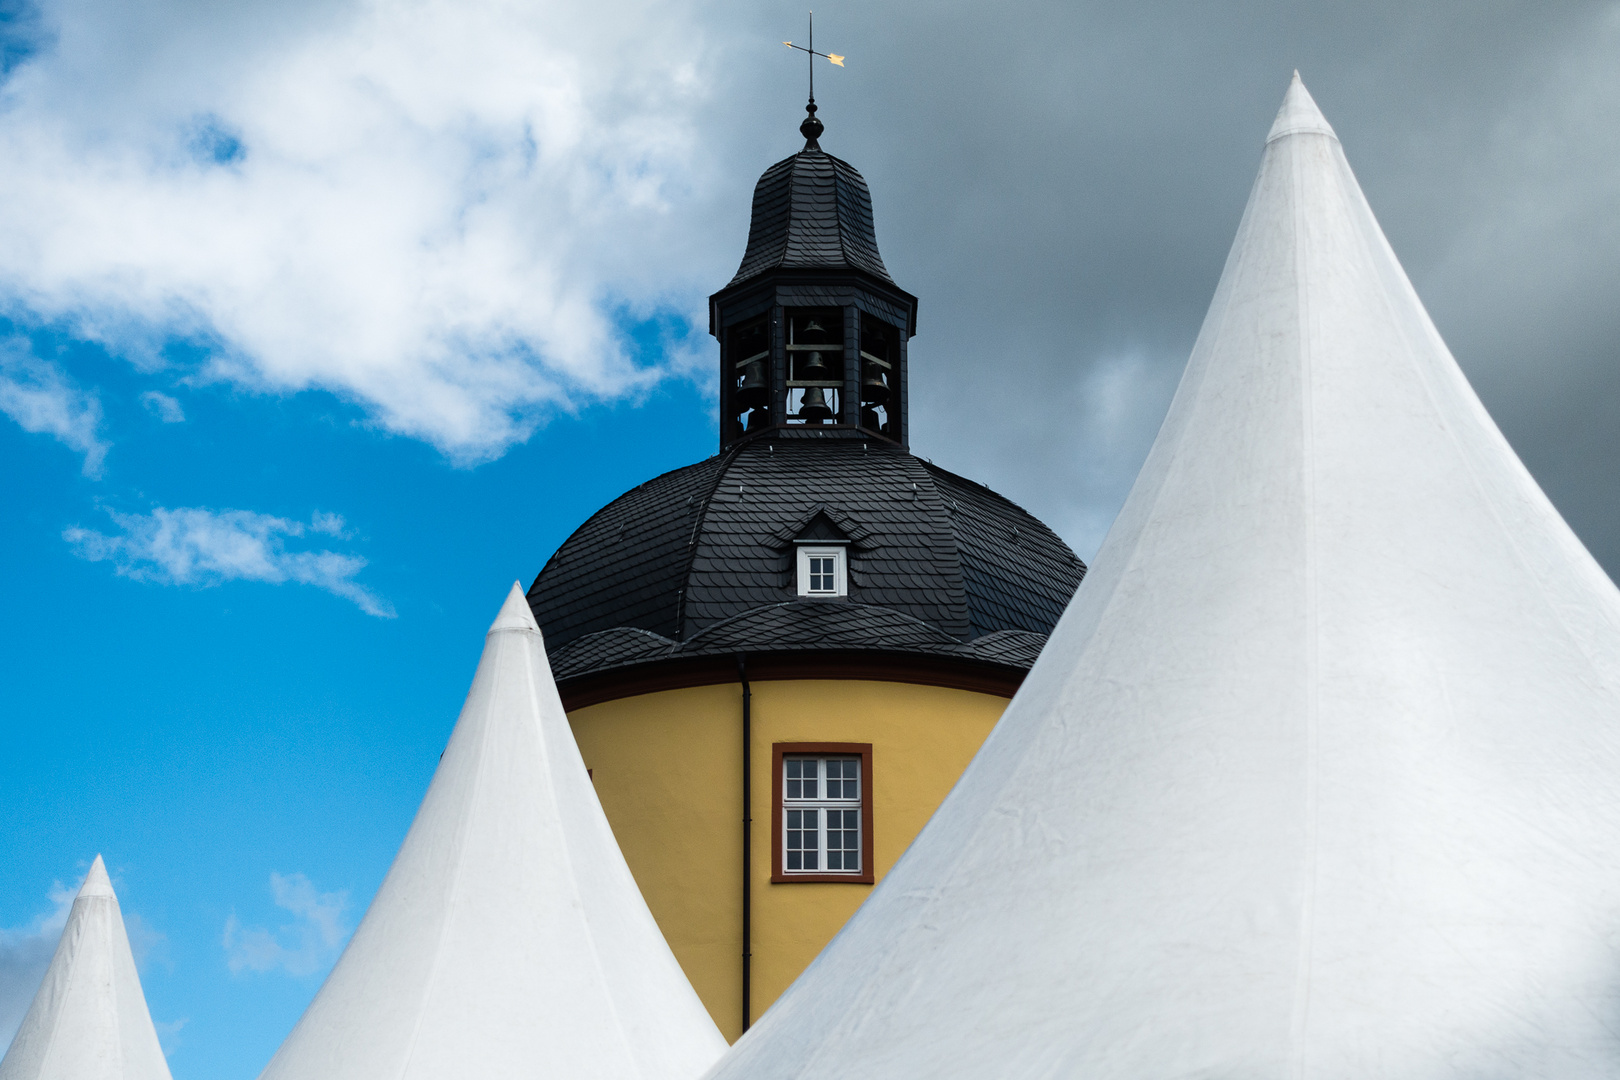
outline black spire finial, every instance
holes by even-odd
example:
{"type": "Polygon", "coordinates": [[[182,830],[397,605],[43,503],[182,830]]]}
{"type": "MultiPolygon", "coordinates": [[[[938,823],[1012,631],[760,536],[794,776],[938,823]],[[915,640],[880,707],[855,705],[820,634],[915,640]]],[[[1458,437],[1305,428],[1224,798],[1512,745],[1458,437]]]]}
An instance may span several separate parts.
{"type": "Polygon", "coordinates": [[[816,52],[813,47],[813,11],[809,20],[810,47],[799,46],[789,42],[783,42],[786,46],[806,52],[809,66],[809,97],[807,107],[807,116],[800,126],[801,133],[806,139],[806,150],[820,150],[818,140],[824,129],[824,125],[816,116],[817,108],[814,97],[813,63],[816,56],[823,56],[832,64],[842,67],[846,58],[842,55],[816,52]]]}
{"type": "Polygon", "coordinates": [[[818,139],[824,131],[824,124],[816,116],[817,107],[812,97],[807,106],[807,117],[801,122],[799,130],[806,140],[805,150],[819,150],[818,139]]]}

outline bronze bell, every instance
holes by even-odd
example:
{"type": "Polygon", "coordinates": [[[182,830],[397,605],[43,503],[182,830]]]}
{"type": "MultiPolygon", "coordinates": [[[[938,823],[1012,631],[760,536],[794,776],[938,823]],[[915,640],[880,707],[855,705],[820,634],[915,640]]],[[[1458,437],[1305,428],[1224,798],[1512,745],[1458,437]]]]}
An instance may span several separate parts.
{"type": "Polygon", "coordinates": [[[874,365],[868,365],[861,386],[861,401],[879,405],[887,403],[889,397],[889,388],[884,378],[882,371],[874,365]]]}
{"type": "Polygon", "coordinates": [[[802,419],[811,424],[819,424],[831,419],[833,415],[832,410],[828,407],[822,388],[818,387],[810,387],[804,391],[801,408],[798,415],[802,419]]]}
{"type": "Polygon", "coordinates": [[[808,352],[808,358],[799,369],[797,375],[800,380],[811,381],[824,381],[832,379],[832,375],[824,360],[821,352],[817,351],[808,352]]]}
{"type": "Polygon", "coordinates": [[[863,407],[860,411],[859,417],[861,426],[872,431],[881,431],[881,421],[875,409],[871,407],[863,407]]]}
{"type": "Polygon", "coordinates": [[[765,404],[769,396],[769,389],[763,362],[756,360],[744,366],[742,378],[738,386],[735,400],[738,405],[744,407],[751,407],[765,404]]]}
{"type": "Polygon", "coordinates": [[[747,418],[747,431],[755,431],[767,426],[769,418],[769,410],[762,407],[751,409],[747,418]]]}

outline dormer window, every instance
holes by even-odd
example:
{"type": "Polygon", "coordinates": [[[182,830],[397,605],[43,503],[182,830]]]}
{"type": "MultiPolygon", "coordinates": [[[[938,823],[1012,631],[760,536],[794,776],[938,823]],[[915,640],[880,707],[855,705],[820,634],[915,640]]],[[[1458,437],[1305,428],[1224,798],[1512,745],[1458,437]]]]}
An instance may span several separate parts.
{"type": "Polygon", "coordinates": [[[798,572],[798,595],[808,597],[841,597],[847,595],[847,555],[845,546],[800,545],[797,552],[798,572]]]}

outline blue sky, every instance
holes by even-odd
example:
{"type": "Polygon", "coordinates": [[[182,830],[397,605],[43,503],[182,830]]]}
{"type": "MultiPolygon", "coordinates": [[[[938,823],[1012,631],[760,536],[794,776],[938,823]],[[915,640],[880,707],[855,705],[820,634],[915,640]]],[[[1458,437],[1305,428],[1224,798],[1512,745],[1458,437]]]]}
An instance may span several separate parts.
{"type": "MultiPolygon", "coordinates": [[[[622,490],[715,450],[705,298],[736,270],[754,178],[797,146],[804,70],[778,43],[801,32],[802,7],[731,0],[234,0],[0,0],[0,559],[4,559],[0,808],[0,1043],[26,1008],[77,880],[100,851],[118,887],[176,1079],[254,1077],[315,991],[403,838],[466,691],[487,626],[513,579],[527,584],[570,530],[622,490]]],[[[1460,363],[1531,470],[1611,574],[1620,563],[1620,427],[1611,420],[1620,394],[1620,2],[1580,0],[1558,5],[1118,3],[837,0],[817,8],[817,42],[849,58],[817,80],[826,148],[856,164],[870,181],[885,264],[922,302],[912,353],[914,450],[1014,497],[1089,558],[1113,518],[1153,437],[1207,305],[1289,74],[1297,66],[1340,136],[1375,211],[1460,363]]]]}
{"type": "Polygon", "coordinates": [[[5,756],[0,771],[0,1048],[21,1019],[88,861],[103,853],[123,903],[151,1009],[177,1077],[254,1077],[293,1025],[362,914],[405,832],[455,719],[490,621],[514,579],[527,585],[562,539],[601,504],[652,475],[713,453],[712,388],[694,374],[704,335],[696,276],[720,277],[700,256],[690,272],[644,274],[639,266],[691,179],[660,133],[639,130],[683,72],[654,63],[639,94],[556,47],[566,9],[502,12],[497,5],[233,4],[5,3],[0,31],[0,457],[6,476],[0,551],[13,570],[2,598],[5,756]]]}
{"type": "Polygon", "coordinates": [[[715,435],[705,396],[681,381],[634,404],[595,407],[555,421],[497,462],[458,470],[421,442],[381,435],[328,395],[253,396],[218,387],[192,390],[137,376],[113,361],[84,359],[74,369],[95,372],[110,450],[99,480],[82,475],[82,457],[52,438],[0,424],[0,454],[9,475],[0,549],[15,568],[0,607],[8,633],[3,665],[8,752],[0,765],[0,834],[7,838],[0,897],[0,952],[19,953],[37,920],[53,912],[52,887],[72,885],[101,851],[145,953],[142,975],[155,1021],[183,1027],[165,1033],[176,1076],[254,1076],[296,1019],[386,870],[448,736],[492,617],[513,579],[527,583],[570,529],[612,496],[654,474],[709,454],[715,435]],[[316,514],[342,514],[341,532],[281,538],[286,552],[331,550],[366,560],[352,579],[397,614],[381,618],[317,585],[222,579],[218,572],[180,583],[122,575],[116,562],[85,560],[62,535],[75,526],[123,536],[110,512],[146,516],[156,508],[237,508],[307,523],[316,514]],[[155,386],[179,402],[186,420],[167,424],[139,402],[155,386]],[[283,878],[279,908],[271,874],[283,878]]]}

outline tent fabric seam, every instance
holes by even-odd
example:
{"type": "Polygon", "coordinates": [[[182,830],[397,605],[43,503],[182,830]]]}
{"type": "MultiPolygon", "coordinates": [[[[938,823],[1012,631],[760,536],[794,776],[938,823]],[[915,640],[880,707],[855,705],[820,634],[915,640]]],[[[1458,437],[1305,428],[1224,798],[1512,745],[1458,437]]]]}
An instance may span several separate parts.
{"type": "MultiPolygon", "coordinates": [[[[1534,562],[1527,557],[1514,529],[1503,520],[1497,501],[1483,485],[1473,457],[1458,440],[1454,425],[1444,424],[1446,438],[1467,472],[1470,483],[1512,549],[1515,560],[1536,584],[1536,595],[1570,642],[1602,677],[1610,699],[1620,698],[1620,693],[1613,679],[1588,648],[1582,636],[1574,632],[1564,614],[1563,606],[1549,598],[1547,581],[1534,562]]],[[[1500,449],[1506,449],[1510,459],[1522,469],[1523,465],[1494,420],[1483,407],[1460,365],[1454,365],[1466,388],[1466,405],[1484,425],[1500,449]]],[[[1427,400],[1438,414],[1441,410],[1430,375],[1423,364],[1411,363],[1427,400]]],[[[1396,316],[1387,290],[1382,290],[1379,297],[1394,325],[1399,328],[1409,358],[1416,354],[1406,328],[1396,316]]],[[[1440,348],[1450,355],[1449,348],[1432,325],[1432,320],[1420,303],[1418,308],[1423,312],[1425,336],[1437,339],[1440,348]]],[[[1395,263],[1404,290],[1416,293],[1408,276],[1391,250],[1379,253],[1395,263]]],[[[1562,517],[1531,478],[1530,497],[1540,502],[1562,521],[1562,517]]],[[[1365,237],[1357,237],[1368,255],[1365,237]]],[[[1354,174],[1346,161],[1342,166],[1350,172],[1354,182],[1354,174]]],[[[1522,499],[1525,492],[1514,492],[1522,499]]]]}
{"type": "MultiPolygon", "coordinates": [[[[1446,429],[1447,439],[1457,451],[1467,470],[1472,485],[1489,509],[1493,519],[1501,528],[1513,550],[1515,558],[1537,584],[1537,595],[1563,631],[1566,637],[1596,669],[1604,674],[1604,681],[1611,697],[1616,697],[1616,686],[1613,680],[1596,661],[1596,657],[1587,647],[1583,636],[1574,632],[1564,614],[1563,606],[1554,602],[1548,595],[1547,581],[1535,564],[1527,557],[1514,531],[1509,529],[1503,520],[1495,499],[1488,499],[1471,455],[1464,454],[1453,429],[1448,425],[1446,429]]],[[[1427,372],[1418,366],[1418,373],[1426,396],[1433,405],[1435,401],[1434,390],[1427,372]]],[[[1485,419],[1493,436],[1503,444],[1507,441],[1489,414],[1485,413],[1485,419]]],[[[1471,411],[1485,412],[1470,384],[1468,388],[1469,407],[1471,411]]],[[[1537,486],[1531,496],[1547,504],[1546,508],[1557,516],[1558,512],[1537,486]]],[[[1517,454],[1513,454],[1509,445],[1509,453],[1514,461],[1518,462],[1517,454]]]]}
{"type": "MultiPolygon", "coordinates": [[[[41,1059],[42,1070],[50,1061],[56,1048],[56,1033],[66,1011],[57,1007],[51,1011],[51,1022],[45,1033],[46,1054],[41,1059]]],[[[86,920],[75,923],[71,907],[69,917],[64,928],[64,935],[58,945],[58,951],[67,944],[66,935],[67,931],[75,931],[78,936],[72,946],[75,957],[82,954],[84,939],[87,933],[86,920]]],[[[79,964],[69,963],[67,974],[55,996],[59,1003],[68,1000],[75,984],[80,977],[79,964]]],[[[84,898],[87,904],[84,914],[88,916],[89,898],[84,898]]],[[[75,907],[81,901],[76,898],[75,907]]],[[[44,989],[44,979],[40,988],[44,989]]],[[[47,968],[47,980],[50,973],[47,968]]]]}
{"type": "MultiPolygon", "coordinates": [[[[451,871],[449,889],[444,918],[439,928],[430,971],[423,985],[406,1052],[402,1060],[398,1075],[402,1080],[409,1075],[427,1016],[429,1004],[441,973],[447,941],[455,918],[462,874],[451,871]]],[[[452,869],[458,871],[466,848],[465,839],[470,832],[475,808],[469,800],[462,808],[455,832],[455,858],[452,869]]],[[[480,725],[473,772],[473,790],[477,789],[477,781],[482,778],[486,764],[489,724],[480,725]]],[[[503,631],[486,632],[486,639],[492,635],[503,631]]]]}
{"type": "MultiPolygon", "coordinates": [[[[579,887],[579,878],[575,870],[574,854],[567,830],[559,829],[563,863],[569,871],[568,879],[574,901],[581,911],[589,911],[579,887]]],[[[545,755],[546,796],[552,807],[554,818],[560,822],[565,819],[558,801],[553,769],[556,764],[551,753],[551,747],[542,729],[540,744],[545,755]]],[[[588,951],[602,985],[611,987],[612,983],[602,965],[600,952],[596,947],[595,928],[589,916],[581,920],[583,932],[592,945],[588,951]]],[[[604,993],[608,1010],[621,1041],[627,1047],[634,1044],[619,1012],[618,1003],[612,993],[604,993]]],[[[535,675],[535,651],[524,649],[525,673],[532,698],[537,701],[543,699],[535,675]]],[[[627,1054],[638,1074],[642,1073],[641,1062],[632,1052],[627,1054]]],[[[545,654],[542,646],[538,651],[543,663],[545,654]]]]}
{"type": "Polygon", "coordinates": [[[1315,521],[1314,384],[1311,378],[1313,348],[1312,313],[1307,284],[1310,230],[1305,219],[1301,153],[1290,154],[1295,234],[1294,268],[1298,315],[1302,456],[1301,480],[1304,509],[1304,542],[1305,688],[1306,766],[1304,772],[1304,837],[1299,935],[1292,1029],[1296,1077],[1303,1080],[1309,1069],[1308,1047],[1318,873],[1320,741],[1317,678],[1319,673],[1318,570],[1315,521]]]}
{"type": "MultiPolygon", "coordinates": [[[[118,998],[115,994],[109,1002],[111,1030],[114,1034],[114,1044],[118,1060],[118,1069],[121,1074],[124,1070],[125,1046],[123,1036],[122,1010],[118,998]]],[[[97,920],[102,940],[99,944],[111,961],[110,967],[116,967],[118,962],[112,919],[109,917],[97,920]]],[[[99,898],[103,902],[116,905],[116,898],[99,898]]],[[[117,978],[109,970],[109,977],[113,985],[117,985],[117,978]]],[[[120,923],[122,919],[120,908],[118,915],[120,923]]],[[[144,1005],[144,990],[141,991],[144,1005]]]]}

